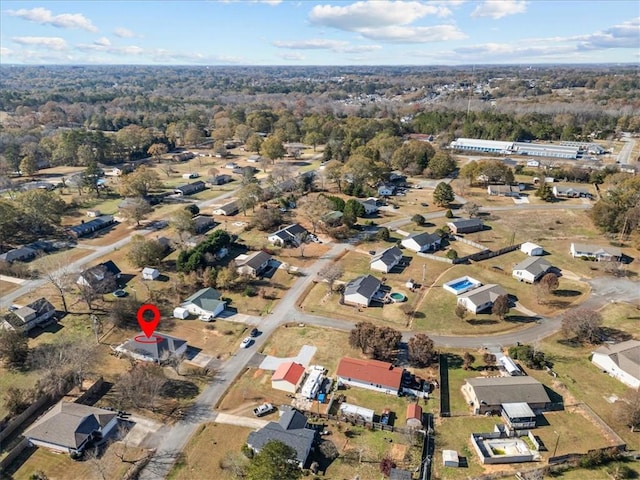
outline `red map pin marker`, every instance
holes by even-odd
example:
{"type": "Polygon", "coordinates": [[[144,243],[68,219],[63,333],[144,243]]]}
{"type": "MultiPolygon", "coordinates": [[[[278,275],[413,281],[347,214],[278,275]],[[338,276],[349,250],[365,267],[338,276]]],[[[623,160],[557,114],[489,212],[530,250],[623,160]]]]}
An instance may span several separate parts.
{"type": "Polygon", "coordinates": [[[153,334],[160,320],[160,314],[159,310],[155,305],[149,304],[143,304],[139,309],[137,313],[137,317],[138,323],[147,338],[150,338],[153,334]],[[147,321],[144,317],[144,311],[151,311],[153,314],[153,320],[147,321]]]}

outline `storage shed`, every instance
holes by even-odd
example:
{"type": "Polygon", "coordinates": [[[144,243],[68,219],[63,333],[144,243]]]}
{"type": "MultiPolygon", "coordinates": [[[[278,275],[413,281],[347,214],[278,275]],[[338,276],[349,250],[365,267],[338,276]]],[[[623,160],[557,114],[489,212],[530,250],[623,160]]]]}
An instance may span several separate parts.
{"type": "Polygon", "coordinates": [[[160,276],[160,272],[157,269],[149,267],[145,267],[142,271],[142,276],[144,280],[155,280],[160,276]]]}
{"type": "Polygon", "coordinates": [[[543,247],[531,242],[526,242],[521,245],[520,250],[524,253],[530,256],[539,256],[544,254],[544,250],[543,247]]]}
{"type": "Polygon", "coordinates": [[[406,417],[406,422],[408,427],[413,428],[422,428],[423,425],[422,420],[422,408],[416,403],[412,403],[407,406],[406,417]]]}
{"type": "Polygon", "coordinates": [[[442,454],[443,456],[443,465],[446,467],[459,467],[459,459],[457,451],[453,450],[443,450],[442,454]]]}
{"type": "Polygon", "coordinates": [[[174,318],[183,319],[187,319],[189,316],[189,312],[186,308],[180,307],[176,307],[173,312],[173,316],[174,318]]]}

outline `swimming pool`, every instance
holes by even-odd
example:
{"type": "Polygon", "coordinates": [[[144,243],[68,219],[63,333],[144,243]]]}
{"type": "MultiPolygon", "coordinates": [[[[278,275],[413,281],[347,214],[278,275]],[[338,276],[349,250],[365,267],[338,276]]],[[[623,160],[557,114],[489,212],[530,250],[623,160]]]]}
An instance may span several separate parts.
{"type": "Polygon", "coordinates": [[[449,281],[442,286],[446,290],[456,295],[462,294],[478,287],[482,285],[479,281],[470,277],[466,276],[449,281]]]}

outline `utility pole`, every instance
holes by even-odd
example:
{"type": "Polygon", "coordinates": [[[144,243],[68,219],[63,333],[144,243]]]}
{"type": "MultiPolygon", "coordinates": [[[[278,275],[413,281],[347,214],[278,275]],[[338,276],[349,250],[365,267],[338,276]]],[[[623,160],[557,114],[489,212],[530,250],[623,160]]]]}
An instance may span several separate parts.
{"type": "Polygon", "coordinates": [[[555,436],[557,436],[555,445],[553,455],[554,458],[556,455],[557,450],[559,442],[560,436],[560,434],[556,431],[553,432],[557,435],[555,436]]]}
{"type": "Polygon", "coordinates": [[[90,319],[91,319],[94,332],[96,340],[96,343],[99,344],[99,321],[98,317],[94,314],[91,314],[90,319]]]}

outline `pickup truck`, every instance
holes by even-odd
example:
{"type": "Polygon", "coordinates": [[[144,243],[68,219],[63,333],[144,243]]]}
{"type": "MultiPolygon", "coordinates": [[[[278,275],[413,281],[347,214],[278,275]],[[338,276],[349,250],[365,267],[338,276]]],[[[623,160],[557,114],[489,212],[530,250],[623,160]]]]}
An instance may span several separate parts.
{"type": "Polygon", "coordinates": [[[253,413],[256,417],[260,417],[266,415],[275,411],[275,407],[271,404],[269,403],[265,403],[253,409],[253,413]]]}

